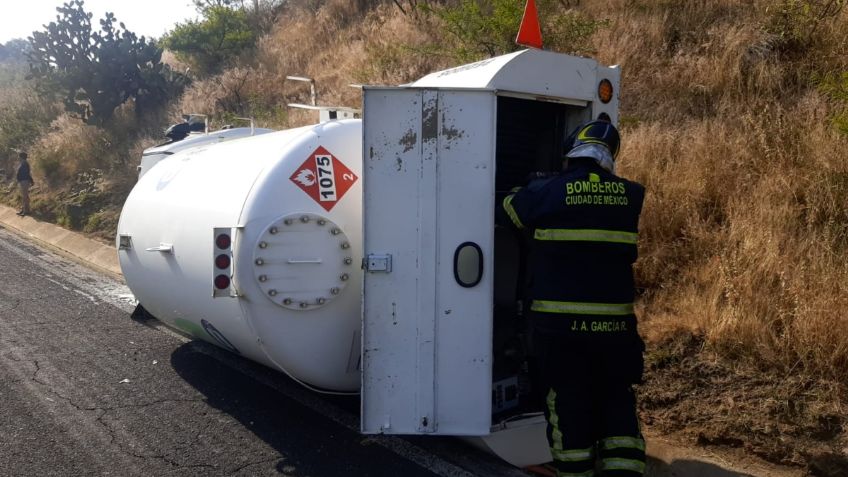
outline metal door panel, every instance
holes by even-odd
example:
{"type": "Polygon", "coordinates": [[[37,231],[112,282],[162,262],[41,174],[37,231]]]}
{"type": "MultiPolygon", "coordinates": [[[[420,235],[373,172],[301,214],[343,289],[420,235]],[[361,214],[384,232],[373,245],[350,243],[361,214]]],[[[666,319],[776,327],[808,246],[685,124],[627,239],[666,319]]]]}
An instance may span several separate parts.
{"type": "Polygon", "coordinates": [[[489,433],[491,396],[491,275],[494,187],[494,131],[495,97],[492,91],[452,91],[404,88],[367,88],[364,93],[364,193],[365,271],[363,319],[362,430],[367,433],[480,435],[489,433]],[[475,242],[483,253],[483,277],[474,287],[461,287],[454,278],[454,256],[456,247],[465,242],[475,242]]]}

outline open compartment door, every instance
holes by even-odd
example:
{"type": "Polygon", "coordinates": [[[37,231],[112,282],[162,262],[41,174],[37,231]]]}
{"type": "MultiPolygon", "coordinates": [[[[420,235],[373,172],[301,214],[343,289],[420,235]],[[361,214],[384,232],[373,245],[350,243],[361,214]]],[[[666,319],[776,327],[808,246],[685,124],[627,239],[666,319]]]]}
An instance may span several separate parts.
{"type": "Polygon", "coordinates": [[[364,92],[364,264],[365,268],[362,349],[362,429],[364,433],[410,434],[487,435],[491,429],[492,358],[492,315],[496,98],[492,90],[457,90],[406,88],[366,88],[364,92]]]}

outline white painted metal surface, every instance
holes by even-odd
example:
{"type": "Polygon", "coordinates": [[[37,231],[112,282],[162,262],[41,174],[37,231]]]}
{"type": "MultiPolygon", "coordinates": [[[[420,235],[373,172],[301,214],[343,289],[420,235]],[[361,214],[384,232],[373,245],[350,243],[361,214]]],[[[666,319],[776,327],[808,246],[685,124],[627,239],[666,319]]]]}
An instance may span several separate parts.
{"type": "Polygon", "coordinates": [[[182,140],[168,143],[149,148],[143,152],[140,164],[138,168],[140,178],[159,162],[167,157],[180,151],[195,147],[213,144],[256,135],[266,134],[275,131],[271,129],[243,127],[241,128],[235,128],[225,129],[208,133],[198,133],[192,134],[182,140]]]}
{"type": "Polygon", "coordinates": [[[524,467],[541,464],[551,460],[550,451],[545,432],[547,423],[543,413],[538,415],[523,417],[506,421],[493,426],[489,435],[478,437],[470,437],[465,439],[471,444],[481,449],[497,456],[517,467],[524,467]]]}
{"type": "Polygon", "coordinates": [[[406,89],[366,88],[364,100],[365,199],[365,257],[391,256],[391,271],[371,269],[365,274],[363,340],[362,429],[365,433],[473,435],[488,434],[491,423],[492,305],[493,214],[489,213],[494,202],[495,95],[493,91],[441,91],[415,88],[406,89]],[[455,278],[454,260],[459,247],[472,242],[482,251],[483,274],[476,286],[462,287],[455,278]]]}
{"type": "Polygon", "coordinates": [[[143,306],[160,320],[194,336],[283,371],[313,387],[335,391],[358,391],[359,383],[358,360],[359,356],[361,260],[361,121],[349,119],[185,150],[168,157],[142,177],[125,202],[117,234],[132,237],[132,249],[118,251],[126,282],[143,306]],[[213,230],[217,227],[233,228],[234,296],[213,298],[213,230]],[[148,251],[168,243],[170,252],[148,251]],[[319,165],[330,172],[329,177],[319,170],[319,165]]]}
{"type": "Polygon", "coordinates": [[[591,104],[593,119],[603,113],[608,114],[614,124],[618,124],[620,70],[617,66],[605,67],[593,59],[570,56],[542,50],[528,49],[429,74],[415,82],[410,86],[425,88],[488,88],[497,90],[500,95],[522,97],[535,100],[561,102],[581,106],[591,104]],[[598,84],[603,79],[610,79],[614,89],[614,98],[605,104],[598,99],[598,84]]]}
{"type": "Polygon", "coordinates": [[[117,235],[131,238],[132,247],[119,250],[122,269],[130,287],[149,312],[175,328],[285,372],[312,387],[335,391],[355,391],[363,389],[361,431],[368,433],[480,436],[477,443],[518,466],[548,461],[544,419],[534,416],[491,425],[494,230],[493,217],[499,95],[571,106],[563,127],[605,112],[617,123],[619,69],[599,66],[594,60],[528,50],[432,74],[405,88],[365,88],[363,130],[359,120],[338,121],[219,144],[194,147],[172,155],[142,177],[126,202],[117,235]],[[233,230],[233,289],[226,296],[212,298],[212,232],[217,226],[233,230]],[[470,242],[479,249],[482,271],[479,282],[461,286],[458,276],[474,270],[476,261],[457,250],[470,242]],[[597,99],[598,82],[609,78],[617,94],[605,105],[597,99]],[[366,244],[362,238],[363,188],[366,244]],[[320,181],[329,173],[333,183],[320,181]]]}

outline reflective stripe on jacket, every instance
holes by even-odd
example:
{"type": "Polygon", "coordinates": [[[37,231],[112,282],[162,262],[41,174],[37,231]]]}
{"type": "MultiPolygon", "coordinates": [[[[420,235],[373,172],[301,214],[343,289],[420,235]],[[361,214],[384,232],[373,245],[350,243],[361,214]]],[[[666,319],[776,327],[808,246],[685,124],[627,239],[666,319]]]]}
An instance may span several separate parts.
{"type": "Polygon", "coordinates": [[[533,301],[531,308],[536,312],[550,315],[597,318],[633,315],[634,287],[632,265],[637,257],[638,222],[644,198],[644,186],[609,173],[590,160],[572,159],[572,166],[558,176],[535,181],[504,198],[499,205],[498,223],[531,231],[533,240],[530,256],[530,294],[533,301]]]}

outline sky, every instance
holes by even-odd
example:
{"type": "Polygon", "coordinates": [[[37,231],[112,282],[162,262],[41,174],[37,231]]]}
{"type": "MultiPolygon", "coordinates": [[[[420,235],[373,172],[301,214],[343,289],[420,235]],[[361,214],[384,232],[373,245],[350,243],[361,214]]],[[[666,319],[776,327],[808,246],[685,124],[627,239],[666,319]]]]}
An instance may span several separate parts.
{"type": "MultiPolygon", "coordinates": [[[[118,21],[124,23],[128,29],[140,36],[157,38],[172,28],[174,24],[190,19],[194,19],[198,16],[191,0],[84,0],[84,9],[93,14],[92,21],[93,27],[99,27],[99,21],[108,10],[114,13],[118,21]]],[[[0,44],[15,38],[26,39],[34,30],[43,30],[43,25],[55,21],[57,13],[55,9],[68,0],[0,0],[0,5],[5,5],[0,20],[0,44]]]]}

